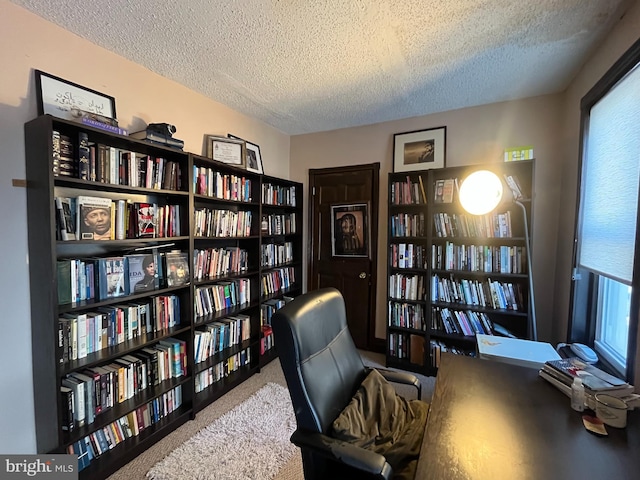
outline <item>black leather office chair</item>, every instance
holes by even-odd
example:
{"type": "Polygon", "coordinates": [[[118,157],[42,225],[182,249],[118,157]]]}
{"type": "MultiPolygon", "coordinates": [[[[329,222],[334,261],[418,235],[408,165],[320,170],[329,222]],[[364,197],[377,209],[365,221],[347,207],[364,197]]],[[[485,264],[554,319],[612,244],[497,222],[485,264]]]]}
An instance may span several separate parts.
{"type": "MultiPolygon", "coordinates": [[[[276,312],[271,320],[279,356],[291,397],[297,421],[297,428],[290,440],[301,449],[305,479],[393,478],[393,470],[385,456],[331,437],[333,422],[347,406],[369,372],[356,348],[347,327],[344,301],[339,291],[333,288],[325,288],[301,295],[276,312]]],[[[378,370],[388,381],[416,386],[418,399],[421,395],[421,386],[418,378],[409,373],[378,370]]],[[[424,403],[425,407],[419,442],[421,441],[428,406],[424,403]]]]}

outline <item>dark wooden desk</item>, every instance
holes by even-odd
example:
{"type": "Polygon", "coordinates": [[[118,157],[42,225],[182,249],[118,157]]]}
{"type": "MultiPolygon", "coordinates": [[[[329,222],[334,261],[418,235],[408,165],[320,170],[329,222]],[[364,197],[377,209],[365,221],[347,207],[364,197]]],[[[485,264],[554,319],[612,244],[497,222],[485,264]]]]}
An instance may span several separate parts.
{"type": "Polygon", "coordinates": [[[454,480],[499,480],[598,479],[615,480],[640,478],[640,416],[637,411],[629,412],[627,429],[607,428],[609,437],[598,437],[586,431],[582,423],[581,414],[571,409],[569,398],[538,376],[537,370],[490,361],[448,354],[442,357],[415,479],[454,480]]]}

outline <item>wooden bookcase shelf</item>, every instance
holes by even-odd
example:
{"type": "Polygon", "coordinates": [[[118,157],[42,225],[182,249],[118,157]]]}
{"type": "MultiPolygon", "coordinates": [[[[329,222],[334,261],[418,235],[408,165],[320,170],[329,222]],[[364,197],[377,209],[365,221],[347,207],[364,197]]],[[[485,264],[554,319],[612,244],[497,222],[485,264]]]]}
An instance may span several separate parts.
{"type": "MultiPolygon", "coordinates": [[[[107,477],[234,387],[240,384],[277,356],[275,345],[262,353],[264,312],[280,300],[302,294],[302,183],[256,174],[197,155],[140,141],[45,114],[25,124],[28,221],[36,439],[38,453],[66,453],[69,449],[99,440],[99,431],[111,430],[117,440],[112,448],[95,449],[96,456],[80,473],[80,479],[98,479],[107,477]],[[91,264],[98,259],[140,252],[159,254],[173,250],[184,252],[189,262],[190,280],[187,284],[170,286],[104,299],[99,297],[58,304],[58,262],[65,259],[79,259],[91,264]],[[177,206],[180,212],[175,234],[162,238],[125,238],[118,240],[62,240],[57,237],[56,196],[71,197],[86,196],[177,206]],[[117,399],[70,431],[63,428],[68,398],[61,393],[62,382],[69,376],[103,368],[127,356],[143,356],[143,349],[152,349],[173,339],[183,343],[175,358],[182,368],[174,367],[180,374],[155,384],[133,384],[136,392],[127,399],[117,399]],[[150,188],[101,182],[53,174],[54,131],[69,138],[77,149],[80,134],[86,134],[91,145],[104,145],[144,157],[161,158],[179,167],[181,183],[178,189],[150,188]],[[59,327],[60,319],[97,313],[125,305],[148,306],[166,296],[176,325],[158,327],[105,348],[95,348],[83,358],[64,359],[59,327]],[[196,363],[199,332],[214,324],[225,321],[228,328],[235,319],[238,330],[245,332],[239,343],[227,345],[196,363]],[[249,292],[246,302],[220,308],[199,316],[197,306],[199,292],[215,286],[239,287],[242,281],[249,292]],[[244,215],[246,230],[236,233],[196,230],[196,213],[202,209],[222,212],[226,215],[244,215]],[[198,264],[195,254],[200,251],[204,260],[213,250],[231,252],[244,260],[242,269],[217,271],[212,269],[196,278],[198,264]],[[218,197],[198,188],[204,171],[218,182],[216,174],[238,187],[218,197]],[[262,250],[287,245],[290,256],[285,264],[270,266],[262,260],[262,250]],[[262,222],[264,218],[296,225],[295,231],[263,231],[262,222]],[[271,277],[270,288],[279,275],[286,275],[287,283],[272,291],[264,292],[265,277],[271,277]],[[127,426],[137,414],[146,427],[128,435],[127,426]],[[201,375],[217,378],[200,389],[201,375]]],[[[130,369],[132,381],[150,378],[140,362],[130,369]]],[[[103,378],[118,378],[117,374],[95,377],[104,389],[103,378]]],[[[97,395],[93,406],[105,400],[97,395]]],[[[115,395],[120,386],[110,385],[115,395]]]]}
{"type": "Polygon", "coordinates": [[[525,196],[521,201],[527,212],[528,227],[531,231],[534,160],[494,164],[454,167],[422,171],[389,174],[388,232],[389,242],[387,286],[388,309],[386,362],[388,366],[435,376],[441,350],[467,354],[474,354],[476,328],[469,322],[472,332],[460,332],[462,318],[478,321],[483,329],[483,317],[489,325],[498,324],[520,338],[528,338],[529,310],[529,293],[524,231],[524,217],[519,206],[504,202],[491,215],[502,215],[483,219],[487,227],[500,220],[510,227],[502,237],[475,234],[468,224],[475,220],[460,206],[456,186],[471,172],[481,169],[492,170],[502,178],[506,175],[516,176],[525,196]],[[505,309],[465,299],[465,293],[470,299],[481,294],[480,289],[490,292],[489,282],[497,283],[507,292],[512,289],[517,309],[511,304],[505,309]],[[453,187],[453,198],[448,203],[436,202],[436,184],[441,184],[446,179],[453,187]],[[520,265],[517,270],[499,270],[499,261],[520,265]],[[441,298],[436,293],[444,289],[457,294],[458,298],[441,298]],[[445,328],[443,316],[450,324],[445,328]]]}
{"type": "Polygon", "coordinates": [[[270,329],[272,313],[287,301],[302,293],[302,262],[303,256],[302,233],[302,207],[303,201],[301,184],[264,175],[261,189],[260,244],[260,328],[260,367],[264,366],[277,357],[277,349],[273,342],[273,335],[270,329]]]}

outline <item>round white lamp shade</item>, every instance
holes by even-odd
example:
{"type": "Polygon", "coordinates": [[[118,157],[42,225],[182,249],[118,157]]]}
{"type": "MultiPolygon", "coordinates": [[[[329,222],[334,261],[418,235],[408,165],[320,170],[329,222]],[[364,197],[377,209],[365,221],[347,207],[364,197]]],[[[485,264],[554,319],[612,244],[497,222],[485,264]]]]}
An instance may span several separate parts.
{"type": "Polygon", "coordinates": [[[503,193],[503,186],[499,177],[493,172],[486,170],[479,170],[471,174],[464,179],[460,187],[459,194],[459,199],[462,206],[466,211],[473,215],[481,215],[486,214],[494,210],[498,205],[502,199],[503,193]]]}

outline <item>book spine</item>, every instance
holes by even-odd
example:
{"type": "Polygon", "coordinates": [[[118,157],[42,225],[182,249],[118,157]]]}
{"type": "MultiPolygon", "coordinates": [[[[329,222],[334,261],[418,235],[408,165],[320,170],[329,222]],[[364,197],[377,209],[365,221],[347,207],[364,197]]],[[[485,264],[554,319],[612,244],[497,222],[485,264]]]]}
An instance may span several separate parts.
{"type": "Polygon", "coordinates": [[[85,180],[90,180],[90,167],[89,163],[90,159],[90,154],[88,136],[86,132],[80,132],[78,135],[79,144],[78,145],[78,178],[85,180]]]}
{"type": "Polygon", "coordinates": [[[113,133],[124,135],[128,135],[128,131],[122,128],[104,123],[87,117],[82,117],[81,122],[84,124],[113,133]]]}
{"type": "Polygon", "coordinates": [[[51,163],[52,171],[54,176],[60,176],[60,154],[61,150],[60,137],[60,132],[54,130],[52,133],[52,165],[51,163]]]}
{"type": "Polygon", "coordinates": [[[126,238],[126,231],[125,227],[126,221],[126,200],[116,200],[116,212],[115,221],[116,229],[115,236],[116,240],[122,240],[126,238]]]}
{"type": "Polygon", "coordinates": [[[73,415],[74,413],[74,394],[72,389],[61,385],[60,389],[62,397],[62,423],[61,428],[65,431],[73,431],[75,427],[73,415]]]}

